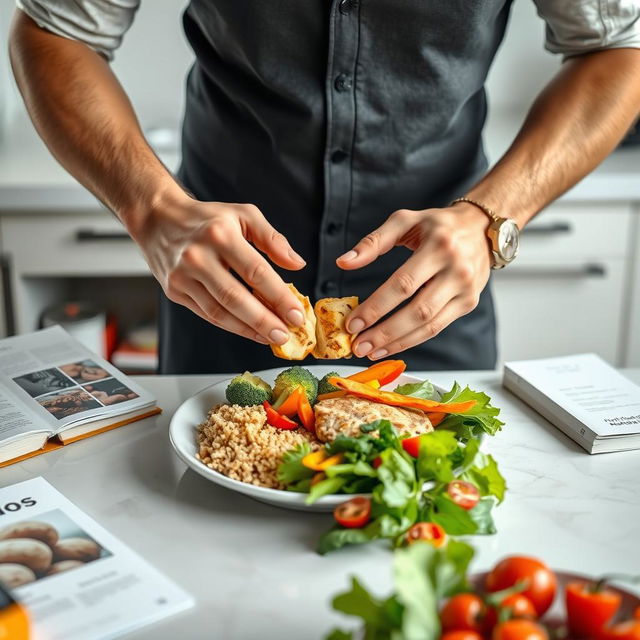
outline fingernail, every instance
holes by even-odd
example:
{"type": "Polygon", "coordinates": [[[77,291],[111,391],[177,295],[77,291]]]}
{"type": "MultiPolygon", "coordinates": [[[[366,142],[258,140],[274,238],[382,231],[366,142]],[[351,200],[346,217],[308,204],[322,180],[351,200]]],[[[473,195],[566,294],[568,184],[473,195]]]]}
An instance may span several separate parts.
{"type": "Polygon", "coordinates": [[[357,356],[362,357],[368,354],[374,346],[369,342],[364,342],[359,344],[355,348],[355,352],[357,356]]]}
{"type": "Polygon", "coordinates": [[[382,349],[378,349],[368,356],[372,359],[377,359],[386,356],[388,352],[387,349],[381,348],[382,349]]]}
{"type": "Polygon", "coordinates": [[[340,257],[339,260],[344,261],[349,261],[355,259],[358,255],[356,251],[352,250],[351,250],[340,257]]]}
{"type": "Polygon", "coordinates": [[[298,327],[304,325],[304,316],[301,311],[295,309],[291,309],[287,314],[287,318],[289,322],[292,326],[298,327]]]}
{"type": "Polygon", "coordinates": [[[348,322],[348,331],[353,334],[356,334],[363,330],[365,326],[364,320],[357,318],[348,322]]]}
{"type": "Polygon", "coordinates": [[[294,260],[303,264],[306,264],[306,262],[301,256],[291,249],[290,249],[288,253],[290,257],[294,260]]]}
{"type": "Polygon", "coordinates": [[[282,344],[286,342],[288,338],[288,334],[280,329],[274,329],[269,333],[270,342],[277,344],[282,344]]]}

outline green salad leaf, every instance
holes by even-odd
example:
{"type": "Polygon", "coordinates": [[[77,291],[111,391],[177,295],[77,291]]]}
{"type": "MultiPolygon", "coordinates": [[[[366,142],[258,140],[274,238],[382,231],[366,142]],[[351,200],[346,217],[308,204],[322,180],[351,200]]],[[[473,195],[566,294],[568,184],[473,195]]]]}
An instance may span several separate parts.
{"type": "Polygon", "coordinates": [[[302,464],[302,459],[311,452],[311,448],[308,442],[304,442],[295,447],[295,448],[284,453],[281,463],[278,468],[277,475],[278,481],[285,485],[289,485],[306,480],[310,481],[315,472],[302,464]]]}
{"type": "Polygon", "coordinates": [[[440,401],[440,393],[436,391],[432,383],[428,380],[414,383],[407,383],[402,385],[398,385],[394,390],[394,392],[403,395],[430,400],[440,401]]]}

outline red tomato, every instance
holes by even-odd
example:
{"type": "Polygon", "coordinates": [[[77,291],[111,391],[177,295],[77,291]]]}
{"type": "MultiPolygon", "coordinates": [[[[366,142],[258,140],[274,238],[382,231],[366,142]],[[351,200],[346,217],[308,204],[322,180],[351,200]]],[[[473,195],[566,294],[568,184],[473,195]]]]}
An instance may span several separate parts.
{"type": "Polygon", "coordinates": [[[482,628],[481,621],[484,615],[485,607],[483,600],[475,594],[471,593],[461,593],[450,598],[441,609],[440,616],[442,627],[444,631],[462,630],[473,631],[481,631],[482,628]]]}
{"type": "Polygon", "coordinates": [[[441,635],[440,640],[483,640],[481,635],[477,632],[472,631],[468,630],[453,630],[445,633],[441,635]]]}
{"type": "Polygon", "coordinates": [[[369,521],[371,513],[371,502],[368,498],[362,497],[356,497],[337,506],[334,511],[334,518],[340,525],[346,528],[359,528],[363,526],[369,521]]]}
{"type": "Polygon", "coordinates": [[[401,442],[403,449],[411,456],[417,459],[419,455],[420,435],[417,436],[403,439],[401,442]]]}
{"type": "Polygon", "coordinates": [[[510,613],[509,619],[515,619],[519,618],[534,619],[538,617],[535,608],[529,599],[520,593],[516,593],[506,597],[501,602],[499,607],[489,607],[483,620],[483,632],[490,634],[498,622],[500,612],[505,609],[509,609],[510,613]]]}
{"type": "Polygon", "coordinates": [[[436,547],[440,547],[446,542],[446,533],[440,525],[428,522],[418,522],[411,527],[406,534],[408,543],[410,544],[420,540],[429,542],[436,547]]]}
{"type": "Polygon", "coordinates": [[[567,584],[565,591],[565,601],[567,613],[567,620],[570,633],[577,636],[593,636],[601,632],[604,627],[613,619],[621,604],[621,595],[605,588],[597,592],[592,591],[592,583],[577,581],[567,584]]]}
{"type": "Polygon", "coordinates": [[[534,621],[523,619],[513,619],[502,623],[495,627],[492,636],[492,640],[548,640],[549,636],[545,628],[534,621]]]}
{"type": "Polygon", "coordinates": [[[447,493],[453,502],[464,509],[469,510],[476,506],[480,498],[480,492],[476,486],[469,482],[458,480],[454,480],[448,484],[447,493]]]}
{"type": "Polygon", "coordinates": [[[633,617],[636,619],[640,620],[640,606],[635,609],[633,617]]]}
{"type": "Polygon", "coordinates": [[[640,620],[636,619],[616,624],[610,627],[605,627],[605,628],[599,637],[603,640],[640,640],[640,620]]]}
{"type": "Polygon", "coordinates": [[[510,556],[499,562],[486,577],[486,591],[495,592],[514,586],[518,581],[528,580],[528,585],[522,592],[532,603],[538,616],[542,616],[550,607],[554,599],[557,586],[556,578],[552,571],[542,562],[534,558],[518,556],[510,556]]]}
{"type": "Polygon", "coordinates": [[[382,460],[379,456],[375,458],[372,463],[373,468],[377,469],[382,464],[382,460]]]}

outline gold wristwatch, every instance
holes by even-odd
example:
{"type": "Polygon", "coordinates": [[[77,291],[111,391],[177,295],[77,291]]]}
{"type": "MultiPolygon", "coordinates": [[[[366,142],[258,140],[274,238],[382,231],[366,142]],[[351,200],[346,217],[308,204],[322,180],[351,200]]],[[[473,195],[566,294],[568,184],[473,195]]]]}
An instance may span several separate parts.
{"type": "Polygon", "coordinates": [[[518,254],[520,232],[517,223],[512,219],[498,216],[494,211],[482,203],[466,197],[461,197],[454,200],[451,205],[460,202],[465,202],[473,205],[480,209],[491,219],[491,223],[488,228],[486,233],[491,245],[491,250],[494,259],[492,266],[493,269],[499,269],[503,268],[512,262],[518,254]]]}

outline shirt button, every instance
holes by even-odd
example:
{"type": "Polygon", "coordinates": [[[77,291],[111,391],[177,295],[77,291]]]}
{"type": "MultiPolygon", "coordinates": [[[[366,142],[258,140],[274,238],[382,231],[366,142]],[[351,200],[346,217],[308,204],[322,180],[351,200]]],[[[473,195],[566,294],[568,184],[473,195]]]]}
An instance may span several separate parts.
{"type": "Polygon", "coordinates": [[[332,236],[334,236],[338,234],[342,229],[342,224],[340,223],[333,223],[333,222],[328,224],[327,229],[327,233],[332,236]]]}
{"type": "Polygon", "coordinates": [[[348,153],[345,151],[341,149],[336,149],[338,150],[333,151],[331,155],[331,160],[332,162],[337,164],[342,162],[348,157],[348,153]]]}
{"type": "Polygon", "coordinates": [[[337,282],[333,280],[327,280],[321,284],[321,289],[324,294],[336,293],[338,288],[337,282]]]}
{"type": "Polygon", "coordinates": [[[349,91],[352,87],[352,82],[350,77],[345,74],[339,74],[335,79],[334,84],[335,88],[338,92],[342,92],[349,91]]]}
{"type": "Polygon", "coordinates": [[[356,0],[341,0],[339,7],[340,12],[344,15],[349,14],[355,8],[356,4],[356,0]]]}

